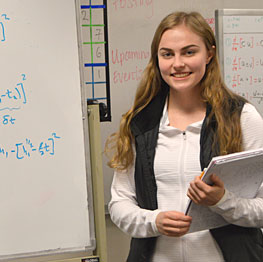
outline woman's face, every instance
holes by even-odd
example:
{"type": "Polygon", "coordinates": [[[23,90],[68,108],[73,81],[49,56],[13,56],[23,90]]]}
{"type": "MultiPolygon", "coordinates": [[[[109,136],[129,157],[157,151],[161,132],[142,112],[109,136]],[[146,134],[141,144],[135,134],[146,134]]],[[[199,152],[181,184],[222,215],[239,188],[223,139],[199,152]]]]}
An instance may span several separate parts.
{"type": "Polygon", "coordinates": [[[195,88],[199,88],[199,84],[205,73],[207,65],[212,57],[211,52],[208,52],[202,38],[193,32],[183,24],[182,24],[164,32],[161,39],[158,49],[158,58],[161,75],[164,81],[171,87],[171,91],[182,92],[195,88]]]}

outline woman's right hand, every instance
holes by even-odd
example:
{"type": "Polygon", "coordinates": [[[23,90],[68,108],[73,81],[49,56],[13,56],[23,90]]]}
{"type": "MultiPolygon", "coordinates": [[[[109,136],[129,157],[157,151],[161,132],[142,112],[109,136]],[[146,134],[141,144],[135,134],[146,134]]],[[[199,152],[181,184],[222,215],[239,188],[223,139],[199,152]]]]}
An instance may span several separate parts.
{"type": "Polygon", "coordinates": [[[192,219],[190,216],[186,216],[184,213],[175,211],[164,211],[166,212],[161,212],[157,215],[156,220],[156,225],[159,232],[164,235],[174,237],[178,237],[182,236],[188,232],[192,219]]]}

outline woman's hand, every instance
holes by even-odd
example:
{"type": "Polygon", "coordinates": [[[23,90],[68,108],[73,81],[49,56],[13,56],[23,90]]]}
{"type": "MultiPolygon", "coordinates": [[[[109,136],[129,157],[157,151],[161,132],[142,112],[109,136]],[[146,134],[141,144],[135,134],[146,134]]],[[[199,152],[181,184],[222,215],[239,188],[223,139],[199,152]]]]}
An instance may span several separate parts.
{"type": "Polygon", "coordinates": [[[156,220],[156,225],[158,229],[159,232],[164,235],[174,237],[179,237],[187,233],[188,229],[189,230],[192,219],[190,216],[187,216],[180,212],[174,211],[168,211],[164,212],[161,212],[157,215],[156,220]]]}
{"type": "Polygon", "coordinates": [[[195,177],[195,178],[191,183],[190,181],[190,186],[188,190],[187,195],[194,203],[206,206],[211,206],[216,204],[223,197],[225,190],[223,181],[217,176],[213,174],[212,174],[210,178],[213,183],[213,185],[211,186],[202,181],[199,176],[195,177]]]}

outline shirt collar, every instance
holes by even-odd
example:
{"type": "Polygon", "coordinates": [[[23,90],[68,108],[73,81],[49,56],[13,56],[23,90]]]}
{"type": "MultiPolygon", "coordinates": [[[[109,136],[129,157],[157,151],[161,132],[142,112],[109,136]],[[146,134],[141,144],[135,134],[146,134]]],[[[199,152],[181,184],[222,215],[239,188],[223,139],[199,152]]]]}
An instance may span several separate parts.
{"type": "MultiPolygon", "coordinates": [[[[162,116],[160,122],[160,127],[163,129],[170,128],[174,128],[169,126],[168,110],[168,96],[167,96],[163,110],[162,116]]],[[[201,129],[203,122],[204,119],[201,120],[193,123],[189,125],[186,129],[187,130],[201,130],[201,129]]]]}

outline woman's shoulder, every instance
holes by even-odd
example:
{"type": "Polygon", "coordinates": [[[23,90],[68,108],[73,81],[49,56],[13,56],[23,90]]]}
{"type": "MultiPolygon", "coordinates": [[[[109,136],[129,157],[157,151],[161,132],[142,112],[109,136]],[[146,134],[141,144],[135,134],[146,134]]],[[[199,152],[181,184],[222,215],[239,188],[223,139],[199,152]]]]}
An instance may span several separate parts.
{"type": "Polygon", "coordinates": [[[263,147],[263,138],[262,134],[263,126],[263,121],[262,117],[258,111],[257,110],[255,106],[249,103],[246,103],[243,108],[241,116],[241,126],[242,130],[243,144],[244,150],[247,150],[259,148],[263,147]]]}
{"type": "Polygon", "coordinates": [[[242,116],[249,117],[253,116],[259,118],[257,117],[262,118],[260,114],[256,108],[253,104],[246,102],[248,103],[245,103],[243,108],[242,111],[242,116]]]}

